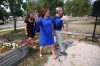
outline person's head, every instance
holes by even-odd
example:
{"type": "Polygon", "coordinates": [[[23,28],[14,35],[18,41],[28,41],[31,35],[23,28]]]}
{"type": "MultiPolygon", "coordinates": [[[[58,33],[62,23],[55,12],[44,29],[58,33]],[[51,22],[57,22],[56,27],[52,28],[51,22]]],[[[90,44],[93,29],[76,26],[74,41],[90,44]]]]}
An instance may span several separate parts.
{"type": "Polygon", "coordinates": [[[56,15],[57,13],[60,17],[61,16],[63,15],[63,11],[62,7],[57,7],[56,10],[56,15]]]}
{"type": "Polygon", "coordinates": [[[41,16],[44,17],[46,16],[47,18],[49,15],[49,8],[48,7],[44,7],[42,10],[42,12],[41,16]]]}
{"type": "Polygon", "coordinates": [[[33,14],[30,10],[30,12],[28,12],[27,16],[28,20],[30,17],[32,20],[33,16],[33,14]]]}

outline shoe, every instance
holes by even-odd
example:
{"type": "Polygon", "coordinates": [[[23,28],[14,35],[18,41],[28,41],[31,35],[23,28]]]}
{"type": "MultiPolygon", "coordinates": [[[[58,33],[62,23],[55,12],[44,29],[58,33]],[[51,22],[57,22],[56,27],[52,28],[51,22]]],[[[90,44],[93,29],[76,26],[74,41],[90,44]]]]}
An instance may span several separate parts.
{"type": "Polygon", "coordinates": [[[55,56],[52,55],[53,59],[57,60],[55,59],[57,59],[57,55],[55,56]]]}
{"type": "Polygon", "coordinates": [[[33,49],[36,49],[36,46],[34,44],[33,49]]]}
{"type": "Polygon", "coordinates": [[[40,54],[40,58],[43,58],[43,54],[41,52],[40,54]]]}
{"type": "Polygon", "coordinates": [[[68,54],[64,51],[62,52],[61,53],[61,54],[66,55],[68,54]]]}

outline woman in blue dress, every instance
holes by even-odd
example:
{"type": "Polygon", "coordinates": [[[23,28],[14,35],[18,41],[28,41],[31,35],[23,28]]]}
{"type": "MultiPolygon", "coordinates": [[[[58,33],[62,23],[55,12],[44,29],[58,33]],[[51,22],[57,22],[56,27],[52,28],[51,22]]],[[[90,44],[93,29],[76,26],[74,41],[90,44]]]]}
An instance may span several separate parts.
{"type": "Polygon", "coordinates": [[[39,41],[40,49],[40,57],[44,56],[42,55],[43,51],[43,48],[46,46],[51,46],[53,57],[55,60],[57,58],[56,51],[54,43],[54,38],[52,32],[53,31],[52,26],[53,23],[51,18],[49,16],[49,9],[46,7],[42,9],[42,13],[40,19],[39,17],[38,22],[40,29],[39,41]]]}

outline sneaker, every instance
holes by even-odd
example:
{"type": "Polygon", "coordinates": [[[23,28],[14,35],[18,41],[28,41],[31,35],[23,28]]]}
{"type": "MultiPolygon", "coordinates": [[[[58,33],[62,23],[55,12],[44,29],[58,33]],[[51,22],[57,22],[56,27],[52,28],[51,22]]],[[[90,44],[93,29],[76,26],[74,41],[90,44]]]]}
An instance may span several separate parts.
{"type": "Polygon", "coordinates": [[[61,54],[66,55],[68,54],[64,51],[62,52],[61,53],[61,54]]]}

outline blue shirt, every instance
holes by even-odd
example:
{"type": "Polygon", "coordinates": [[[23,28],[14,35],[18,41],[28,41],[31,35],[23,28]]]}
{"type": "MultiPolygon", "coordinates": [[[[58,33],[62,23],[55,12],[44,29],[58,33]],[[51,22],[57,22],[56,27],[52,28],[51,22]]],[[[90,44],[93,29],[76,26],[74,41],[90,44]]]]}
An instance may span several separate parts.
{"type": "Polygon", "coordinates": [[[39,31],[40,29],[38,24],[34,21],[34,25],[33,23],[34,27],[33,30],[35,33],[39,31]]]}
{"type": "Polygon", "coordinates": [[[62,17],[55,16],[53,17],[54,29],[57,30],[61,30],[62,29],[63,21],[61,19],[62,17]]]}

